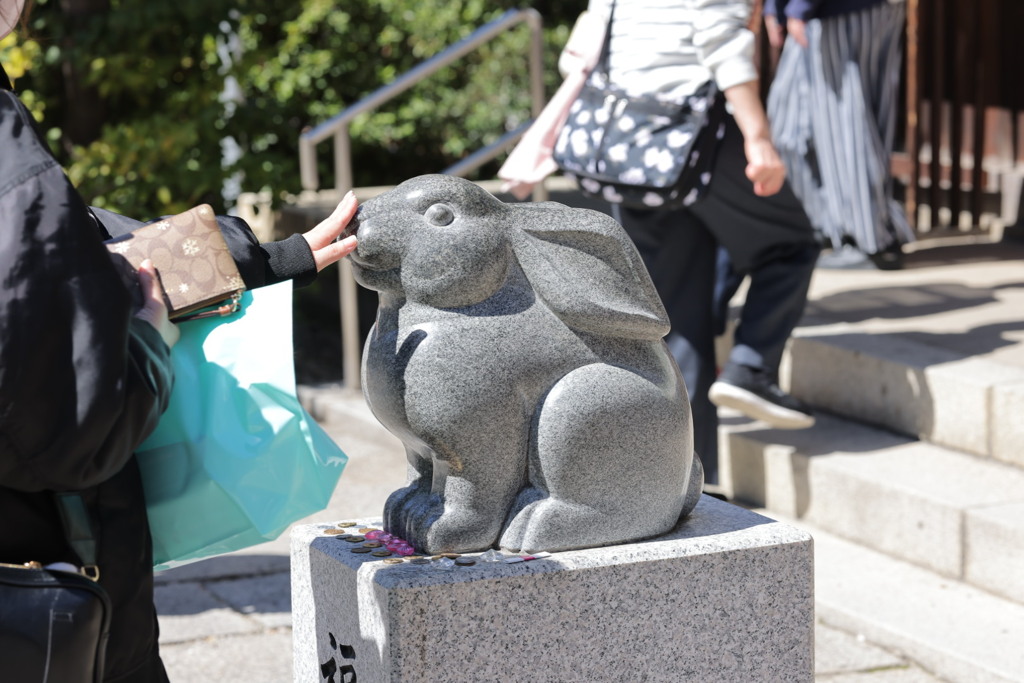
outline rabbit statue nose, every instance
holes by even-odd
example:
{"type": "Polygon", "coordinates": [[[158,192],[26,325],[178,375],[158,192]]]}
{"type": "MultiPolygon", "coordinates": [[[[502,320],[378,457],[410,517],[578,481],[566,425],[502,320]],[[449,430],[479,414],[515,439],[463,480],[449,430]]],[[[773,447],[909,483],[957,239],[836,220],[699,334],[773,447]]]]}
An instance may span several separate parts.
{"type": "Polygon", "coordinates": [[[359,228],[361,223],[360,219],[364,208],[363,206],[359,206],[355,214],[349,222],[345,229],[341,233],[335,241],[339,241],[356,234],[359,228]]]}

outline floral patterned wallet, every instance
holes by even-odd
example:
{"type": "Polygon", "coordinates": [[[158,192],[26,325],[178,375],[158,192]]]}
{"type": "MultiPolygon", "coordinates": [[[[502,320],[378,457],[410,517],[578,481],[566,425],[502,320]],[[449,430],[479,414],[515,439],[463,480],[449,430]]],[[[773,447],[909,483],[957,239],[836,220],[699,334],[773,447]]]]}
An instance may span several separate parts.
{"type": "Polygon", "coordinates": [[[176,322],[184,320],[215,315],[226,315],[238,309],[238,302],[245,285],[216,221],[213,209],[207,204],[201,204],[187,211],[141,227],[134,231],[107,241],[106,246],[113,255],[123,257],[136,269],[147,257],[153,262],[163,288],[170,318],[176,322]]]}

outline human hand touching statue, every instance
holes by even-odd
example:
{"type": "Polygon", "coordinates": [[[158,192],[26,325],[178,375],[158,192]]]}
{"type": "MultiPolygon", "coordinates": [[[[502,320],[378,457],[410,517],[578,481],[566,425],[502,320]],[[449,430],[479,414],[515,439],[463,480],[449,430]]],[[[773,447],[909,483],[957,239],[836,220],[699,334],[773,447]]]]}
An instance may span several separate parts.
{"type": "Polygon", "coordinates": [[[318,272],[354,251],[358,244],[356,235],[350,235],[339,241],[335,241],[343,234],[357,211],[358,202],[351,190],[343,198],[331,215],[303,235],[312,251],[318,272]]]}

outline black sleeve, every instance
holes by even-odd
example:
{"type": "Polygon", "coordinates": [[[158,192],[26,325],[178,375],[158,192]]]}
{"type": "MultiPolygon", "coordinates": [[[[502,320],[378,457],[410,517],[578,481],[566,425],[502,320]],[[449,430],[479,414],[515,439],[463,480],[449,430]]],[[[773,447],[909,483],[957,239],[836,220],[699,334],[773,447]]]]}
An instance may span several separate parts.
{"type": "MultiPolygon", "coordinates": [[[[301,235],[296,234],[284,240],[261,244],[247,223],[238,217],[218,215],[217,221],[246,286],[250,290],[291,279],[297,287],[305,286],[316,280],[317,272],[315,262],[309,245],[301,235]]],[[[101,226],[112,238],[133,231],[145,223],[102,209],[91,207],[92,212],[101,226]]]]}
{"type": "Polygon", "coordinates": [[[267,259],[267,270],[268,280],[265,284],[271,284],[290,279],[294,281],[294,287],[306,286],[316,280],[317,272],[313,255],[308,243],[302,235],[294,234],[284,240],[264,244],[263,249],[267,259]]]}
{"type": "Polygon", "coordinates": [[[129,321],[127,352],[122,384],[111,388],[100,414],[71,434],[27,459],[22,486],[12,486],[24,490],[78,490],[104,482],[119,472],[135,450],[155,428],[168,403],[173,383],[173,370],[169,348],[152,325],[133,316],[129,321]]]}
{"type": "Polygon", "coordinates": [[[157,421],[169,398],[173,374],[168,348],[149,325],[134,318],[132,302],[86,206],[42,142],[27,111],[8,93],[0,93],[0,236],[0,376],[0,485],[25,491],[81,489],[106,480],[120,470],[157,421]]]}

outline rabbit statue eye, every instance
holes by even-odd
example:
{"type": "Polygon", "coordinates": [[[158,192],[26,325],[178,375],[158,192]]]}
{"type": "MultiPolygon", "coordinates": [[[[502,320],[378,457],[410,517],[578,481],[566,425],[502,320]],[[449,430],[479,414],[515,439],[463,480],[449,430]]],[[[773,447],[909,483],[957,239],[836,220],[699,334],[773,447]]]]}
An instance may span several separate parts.
{"type": "Polygon", "coordinates": [[[439,203],[431,206],[425,211],[424,216],[426,220],[435,225],[440,226],[445,226],[451,224],[454,220],[455,216],[453,210],[448,205],[439,203]]]}

